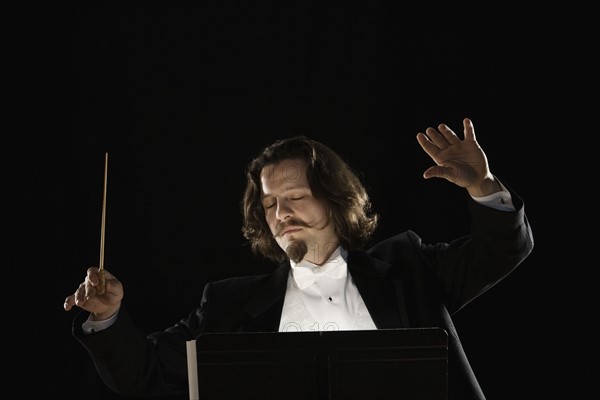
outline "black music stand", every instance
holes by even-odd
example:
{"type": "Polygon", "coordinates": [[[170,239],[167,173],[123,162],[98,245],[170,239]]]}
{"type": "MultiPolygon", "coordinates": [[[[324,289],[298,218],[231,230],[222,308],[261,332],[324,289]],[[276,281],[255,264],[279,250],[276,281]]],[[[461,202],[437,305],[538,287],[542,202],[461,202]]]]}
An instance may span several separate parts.
{"type": "Polygon", "coordinates": [[[352,399],[369,400],[398,399],[447,400],[447,374],[448,340],[446,331],[439,328],[418,328],[414,329],[392,329],[356,331],[289,332],[285,333],[215,333],[203,334],[196,340],[198,381],[197,386],[200,400],[272,399],[277,400],[348,400],[352,399]]]}

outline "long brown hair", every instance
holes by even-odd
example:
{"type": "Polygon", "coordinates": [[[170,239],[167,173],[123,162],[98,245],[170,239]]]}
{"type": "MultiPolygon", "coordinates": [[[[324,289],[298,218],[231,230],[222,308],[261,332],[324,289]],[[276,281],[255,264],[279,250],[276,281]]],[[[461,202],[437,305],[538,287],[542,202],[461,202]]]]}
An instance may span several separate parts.
{"type": "Polygon", "coordinates": [[[372,211],[372,206],[367,191],[356,174],[340,156],[324,144],[303,136],[297,136],[279,140],[264,149],[261,154],[250,162],[246,171],[247,183],[242,202],[243,225],[242,230],[244,237],[249,240],[253,252],[279,263],[288,257],[276,242],[267,224],[261,198],[262,193],[260,175],[263,168],[288,159],[298,159],[305,160],[307,164],[307,177],[313,196],[323,202],[329,213],[341,245],[348,250],[362,249],[367,243],[377,226],[378,215],[372,211]]]}

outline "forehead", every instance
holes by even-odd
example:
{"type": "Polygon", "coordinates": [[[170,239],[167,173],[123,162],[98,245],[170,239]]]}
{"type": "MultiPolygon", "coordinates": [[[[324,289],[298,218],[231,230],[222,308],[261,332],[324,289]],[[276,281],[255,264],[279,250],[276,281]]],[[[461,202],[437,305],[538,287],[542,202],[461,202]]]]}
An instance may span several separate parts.
{"type": "Polygon", "coordinates": [[[308,187],[308,181],[306,175],[307,165],[305,161],[300,159],[288,159],[275,164],[271,164],[264,167],[261,171],[261,181],[262,189],[264,194],[269,194],[275,190],[285,190],[303,187],[308,187]]]}

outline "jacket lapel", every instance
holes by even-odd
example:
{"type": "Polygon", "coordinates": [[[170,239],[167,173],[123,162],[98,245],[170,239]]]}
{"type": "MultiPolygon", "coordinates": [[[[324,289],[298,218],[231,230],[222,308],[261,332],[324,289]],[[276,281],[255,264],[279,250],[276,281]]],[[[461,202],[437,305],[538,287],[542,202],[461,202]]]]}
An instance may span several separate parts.
{"type": "Polygon", "coordinates": [[[279,328],[279,324],[284,300],[290,266],[289,262],[282,262],[280,265],[269,278],[265,285],[253,296],[247,301],[242,310],[250,318],[243,324],[242,331],[251,332],[277,332],[279,328]]]}
{"type": "MultiPolygon", "coordinates": [[[[382,261],[370,257],[363,251],[350,251],[348,255],[348,267],[353,280],[357,287],[374,322],[378,329],[405,328],[410,327],[403,297],[403,287],[401,279],[388,277],[391,265],[382,261]]],[[[248,332],[278,332],[290,267],[289,262],[283,262],[274,272],[263,287],[247,301],[242,310],[249,317],[240,330],[248,332]]]]}
{"type": "Polygon", "coordinates": [[[374,322],[378,329],[403,328],[409,327],[409,323],[404,301],[403,294],[402,280],[398,278],[389,278],[388,276],[391,266],[390,264],[370,257],[364,252],[358,251],[350,251],[348,254],[348,267],[353,280],[357,287],[374,322]]]}

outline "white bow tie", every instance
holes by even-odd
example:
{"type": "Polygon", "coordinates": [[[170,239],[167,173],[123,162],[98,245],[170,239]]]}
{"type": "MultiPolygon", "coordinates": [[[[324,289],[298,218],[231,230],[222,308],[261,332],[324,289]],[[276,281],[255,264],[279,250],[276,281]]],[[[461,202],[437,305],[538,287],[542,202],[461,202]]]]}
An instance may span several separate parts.
{"type": "Polygon", "coordinates": [[[333,279],[337,279],[346,278],[347,274],[347,265],[343,259],[334,259],[321,266],[315,266],[300,264],[293,267],[293,276],[296,283],[301,290],[303,290],[309,287],[313,284],[321,277],[327,277],[333,279]]]}

